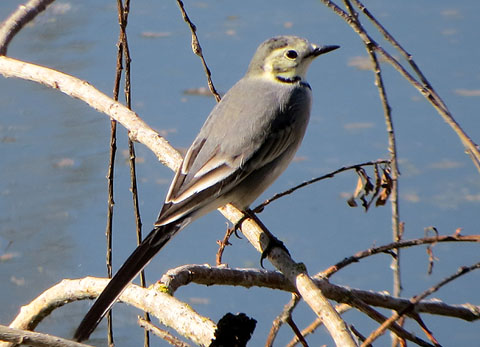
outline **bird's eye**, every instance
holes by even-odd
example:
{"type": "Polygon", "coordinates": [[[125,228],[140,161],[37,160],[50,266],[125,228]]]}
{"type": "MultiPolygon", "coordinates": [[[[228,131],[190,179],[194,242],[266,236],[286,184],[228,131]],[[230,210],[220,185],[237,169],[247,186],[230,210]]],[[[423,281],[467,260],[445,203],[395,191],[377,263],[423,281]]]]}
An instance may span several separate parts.
{"type": "Polygon", "coordinates": [[[298,54],[295,50],[288,50],[285,54],[285,55],[288,59],[292,59],[292,60],[296,58],[297,58],[298,54]]]}

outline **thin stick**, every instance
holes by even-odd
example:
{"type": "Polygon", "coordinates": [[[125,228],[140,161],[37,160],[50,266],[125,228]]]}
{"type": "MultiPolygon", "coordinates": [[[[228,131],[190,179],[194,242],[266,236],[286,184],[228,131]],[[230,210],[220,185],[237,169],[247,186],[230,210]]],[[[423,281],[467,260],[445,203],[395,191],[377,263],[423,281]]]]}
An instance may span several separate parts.
{"type": "MultiPolygon", "coordinates": [[[[374,67],[375,77],[375,83],[378,89],[383,109],[388,137],[388,149],[390,154],[391,166],[391,176],[392,182],[390,198],[391,204],[392,237],[394,242],[399,242],[402,238],[402,234],[400,220],[398,194],[399,176],[397,148],[395,135],[391,112],[391,108],[388,101],[379,63],[375,52],[370,45],[366,43],[366,48],[374,67]]],[[[400,259],[401,261],[400,249],[396,248],[392,250],[391,268],[393,273],[393,297],[401,297],[402,285],[400,259]]],[[[399,335],[392,334],[392,346],[398,346],[399,335]]],[[[364,30],[359,21],[357,16],[357,20],[362,30],[364,30]]]]}
{"type": "MultiPolygon", "coordinates": [[[[384,113],[388,138],[390,158],[392,171],[391,172],[392,185],[390,198],[392,206],[392,227],[393,241],[398,243],[401,239],[401,234],[399,218],[398,187],[398,178],[399,174],[397,156],[397,149],[394,128],[391,113],[391,109],[387,97],[379,63],[375,53],[373,43],[360,22],[357,14],[354,10],[349,0],[344,0],[357,31],[363,33],[369,40],[364,42],[365,46],[374,68],[375,78],[375,85],[377,86],[384,113]]],[[[391,267],[393,271],[393,296],[400,297],[402,288],[400,270],[400,251],[397,249],[392,249],[393,254],[391,267]]]]}
{"type": "Polygon", "coordinates": [[[295,335],[299,341],[304,347],[308,347],[308,345],[305,339],[302,335],[301,331],[300,331],[290,315],[286,318],[286,321],[291,328],[295,334],[295,335]]]}
{"type": "Polygon", "coordinates": [[[333,265],[323,272],[316,275],[315,278],[331,277],[336,272],[350,264],[355,263],[364,258],[379,253],[391,254],[392,249],[396,249],[410,247],[425,244],[429,244],[445,242],[480,242],[480,235],[458,235],[451,235],[428,237],[418,239],[406,240],[395,242],[385,245],[368,249],[357,253],[333,265]]]}
{"type": "Polygon", "coordinates": [[[167,331],[163,329],[161,329],[153,324],[152,324],[150,320],[147,320],[139,316],[138,318],[138,322],[139,326],[143,328],[145,331],[149,331],[156,335],[170,344],[176,347],[189,347],[190,345],[182,341],[171,334],[167,331]]]}
{"type": "MultiPolygon", "coordinates": [[[[272,323],[272,327],[270,329],[265,346],[269,347],[273,346],[274,341],[281,327],[287,320],[291,315],[293,311],[299,302],[301,298],[296,294],[292,294],[291,298],[288,303],[284,305],[282,312],[276,317],[272,323]]],[[[296,338],[297,342],[299,339],[297,336],[296,338]]]]}
{"type": "Polygon", "coordinates": [[[464,275],[472,271],[480,268],[480,262],[468,267],[464,266],[459,268],[456,273],[446,278],[417,296],[411,297],[409,305],[395,313],[388,319],[368,337],[362,345],[362,346],[370,344],[383,334],[386,329],[387,329],[401,317],[405,314],[414,310],[416,304],[418,303],[426,297],[439,290],[443,286],[459,277],[464,275]]]}
{"type": "Polygon", "coordinates": [[[210,69],[209,69],[203,56],[202,49],[199,42],[198,37],[196,33],[196,27],[190,19],[188,15],[185,10],[183,2],[180,0],[176,0],[182,14],[184,21],[188,24],[191,31],[192,38],[191,47],[192,45],[192,50],[196,55],[200,57],[207,79],[208,86],[211,92],[214,96],[217,102],[219,102],[221,98],[219,94],[216,90],[212,81],[210,69]]]}
{"type": "MultiPolygon", "coordinates": [[[[368,305],[360,299],[352,295],[350,299],[347,303],[353,307],[354,307],[375,321],[379,323],[383,323],[388,319],[384,315],[379,312],[368,305]]],[[[433,345],[422,339],[407,331],[399,324],[395,322],[391,324],[388,328],[397,337],[411,341],[420,346],[429,347],[434,347],[433,345]]],[[[369,345],[366,338],[362,344],[365,347],[369,345]]]]}
{"type": "MultiPolygon", "coordinates": [[[[110,122],[110,145],[109,160],[107,176],[107,187],[108,193],[106,235],[106,265],[108,278],[112,278],[113,274],[112,262],[113,254],[112,250],[113,230],[114,196],[114,173],[116,150],[117,150],[116,141],[117,122],[113,118],[110,122]]],[[[113,94],[114,100],[118,101],[118,92],[122,67],[121,46],[118,44],[116,73],[113,94]]],[[[107,314],[107,337],[109,346],[114,346],[113,334],[112,311],[110,310],[107,314]]]]}
{"type": "Polygon", "coordinates": [[[393,47],[400,51],[406,60],[408,61],[415,72],[419,77],[424,84],[431,87],[431,85],[413,60],[412,55],[407,52],[400,44],[387,30],[381,23],[376,20],[376,19],[364,5],[361,1],[357,0],[351,0],[355,5],[356,7],[360,9],[363,13],[374,25],[377,29],[384,37],[387,41],[391,43],[393,47]]]}
{"type": "Polygon", "coordinates": [[[217,240],[217,244],[219,245],[219,249],[217,250],[216,257],[216,265],[219,266],[222,264],[222,257],[226,246],[230,245],[232,244],[228,241],[233,233],[236,233],[236,229],[235,226],[231,228],[227,228],[226,232],[222,240],[217,240]]]}
{"type": "Polygon", "coordinates": [[[325,179],[334,177],[337,174],[346,171],[351,170],[355,170],[361,167],[366,166],[373,166],[381,164],[389,164],[391,161],[382,159],[375,161],[371,161],[343,167],[331,172],[316,178],[306,181],[280,193],[278,193],[263,202],[251,210],[255,213],[260,213],[265,207],[274,201],[286,195],[288,195],[301,188],[303,188],[309,185],[325,179]]]}
{"type": "MultiPolygon", "coordinates": [[[[323,321],[319,318],[317,317],[312,323],[301,331],[302,336],[306,337],[311,334],[315,332],[317,328],[323,325],[323,321]]],[[[338,313],[341,314],[351,309],[351,306],[347,304],[340,304],[335,306],[335,308],[338,313]]],[[[297,337],[293,337],[291,341],[285,346],[288,347],[293,347],[299,343],[297,342],[299,342],[297,337]]]]}
{"type": "MultiPolygon", "coordinates": [[[[122,51],[123,58],[125,62],[125,86],[124,90],[125,100],[127,108],[131,109],[131,90],[130,67],[131,59],[126,30],[128,22],[128,17],[130,9],[130,0],[125,0],[124,4],[122,4],[122,0],[117,0],[119,27],[120,27],[119,42],[119,47],[122,51]]],[[[142,239],[142,224],[138,201],[138,192],[136,179],[135,152],[135,147],[133,142],[129,136],[128,142],[130,174],[130,183],[135,222],[136,224],[136,231],[137,245],[141,243],[142,239]]],[[[144,346],[147,347],[150,345],[150,338],[149,329],[144,329],[144,346]]],[[[146,279],[144,269],[140,273],[140,284],[142,287],[146,287],[146,279]]],[[[148,313],[144,312],[144,319],[147,321],[151,321],[148,313]]]]}

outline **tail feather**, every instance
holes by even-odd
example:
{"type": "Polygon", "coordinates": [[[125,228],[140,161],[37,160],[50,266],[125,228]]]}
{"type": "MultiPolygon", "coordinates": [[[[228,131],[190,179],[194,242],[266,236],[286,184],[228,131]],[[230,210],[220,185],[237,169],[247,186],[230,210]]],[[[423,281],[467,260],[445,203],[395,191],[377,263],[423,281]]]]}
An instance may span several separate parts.
{"type": "Polygon", "coordinates": [[[79,342],[87,339],[97,326],[127,286],[150,261],[173,236],[182,228],[181,224],[173,223],[166,225],[155,227],[143,241],[134,251],[125,262],[110,281],[81,322],[74,335],[74,339],[79,342]]]}

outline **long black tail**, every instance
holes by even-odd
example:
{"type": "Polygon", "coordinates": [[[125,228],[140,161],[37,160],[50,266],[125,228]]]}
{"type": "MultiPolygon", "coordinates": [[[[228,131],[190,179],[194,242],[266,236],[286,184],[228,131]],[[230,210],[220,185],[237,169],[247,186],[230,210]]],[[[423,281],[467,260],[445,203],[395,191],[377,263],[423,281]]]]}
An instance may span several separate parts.
{"type": "Polygon", "coordinates": [[[181,224],[174,223],[156,227],[150,233],[128,258],[110,281],[83,319],[76,331],[74,335],[74,339],[79,342],[88,339],[91,334],[121,294],[126,287],[150,261],[172,237],[182,228],[181,224]]]}

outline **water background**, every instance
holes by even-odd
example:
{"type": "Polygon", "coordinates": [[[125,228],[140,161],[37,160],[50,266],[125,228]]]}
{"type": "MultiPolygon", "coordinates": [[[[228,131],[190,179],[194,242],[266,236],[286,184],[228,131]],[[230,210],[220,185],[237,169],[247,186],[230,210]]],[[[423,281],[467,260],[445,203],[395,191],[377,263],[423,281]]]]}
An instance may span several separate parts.
{"type": "MultiPolygon", "coordinates": [[[[13,256],[0,264],[0,322],[7,325],[23,305],[63,278],[105,275],[105,218],[107,207],[106,177],[110,129],[107,117],[58,92],[31,82],[0,77],[0,254],[13,256]]],[[[199,38],[217,90],[225,93],[244,73],[254,51],[262,40],[280,34],[295,34],[321,44],[339,44],[341,49],[319,58],[312,65],[307,76],[314,93],[313,117],[296,161],[261,198],[346,165],[388,157],[387,140],[383,115],[372,71],[362,70],[356,62],[367,56],[361,42],[349,27],[318,1],[251,1],[233,2],[206,0],[184,2],[190,17],[197,26],[199,38]]],[[[389,66],[383,65],[385,82],[394,119],[400,162],[400,212],[406,239],[423,237],[425,227],[435,226],[441,234],[451,234],[460,227],[463,234],[479,234],[480,177],[456,136],[424,98],[389,66]]],[[[199,59],[190,50],[190,33],[174,1],[144,1],[132,1],[128,32],[132,60],[132,106],[140,116],[179,149],[188,147],[216,101],[210,97],[184,95],[183,90],[207,86],[199,59]]],[[[373,0],[365,4],[410,53],[468,134],[478,143],[480,138],[480,50],[478,42],[479,1],[410,1],[396,2],[373,0]]],[[[368,211],[347,207],[346,200],[356,187],[355,173],[345,173],[275,202],[259,216],[286,245],[296,260],[304,263],[313,274],[362,249],[391,242],[390,205],[368,211]]],[[[58,1],[13,39],[8,51],[9,56],[61,70],[90,82],[103,92],[112,95],[118,27],[115,2],[85,0],[81,2],[58,1]]],[[[262,346],[272,321],[290,297],[287,293],[255,288],[208,287],[192,285],[179,290],[176,295],[216,322],[226,312],[243,312],[259,321],[250,346],[262,346]]],[[[222,238],[226,225],[222,215],[213,212],[179,234],[146,269],[150,284],[169,268],[188,263],[215,263],[216,240],[222,238]]],[[[421,292],[456,271],[457,267],[478,262],[478,245],[445,243],[433,248],[437,259],[432,276],[427,276],[428,257],[423,246],[402,251],[403,295],[407,297],[421,292]]],[[[126,132],[120,127],[115,181],[114,266],[118,268],[134,247],[135,241],[126,150],[126,132]]],[[[137,145],[140,209],[146,230],[154,223],[173,175],[143,145],[137,145]]],[[[388,255],[377,255],[348,267],[331,278],[334,283],[376,291],[393,289],[388,255]]],[[[443,346],[473,346],[480,339],[479,324],[426,315],[422,317],[443,346]]],[[[39,330],[70,337],[90,303],[80,302],[57,310],[39,326],[39,330]]],[[[452,304],[479,303],[480,273],[472,273],[441,289],[433,296],[452,304]]],[[[137,311],[117,305],[115,319],[117,346],[137,346],[143,333],[135,324],[137,311]]],[[[245,240],[233,239],[223,258],[232,267],[258,267],[259,255],[245,240]]],[[[377,324],[359,313],[346,313],[345,318],[366,336],[377,324]]],[[[303,328],[315,318],[311,310],[302,304],[293,315],[298,327],[303,328]]],[[[307,340],[311,345],[334,344],[322,328],[307,340]]],[[[19,5],[18,1],[2,0],[0,6],[2,20],[19,5]]],[[[93,336],[92,343],[105,346],[105,325],[101,325],[93,336]]],[[[282,328],[277,345],[283,345],[292,338],[289,328],[282,328]]],[[[417,335],[423,336],[418,326],[407,324],[417,335]]],[[[378,345],[389,345],[389,336],[385,336],[378,345]]],[[[154,337],[152,346],[166,345],[154,337]]],[[[376,35],[382,45],[389,47],[376,35]]]]}

